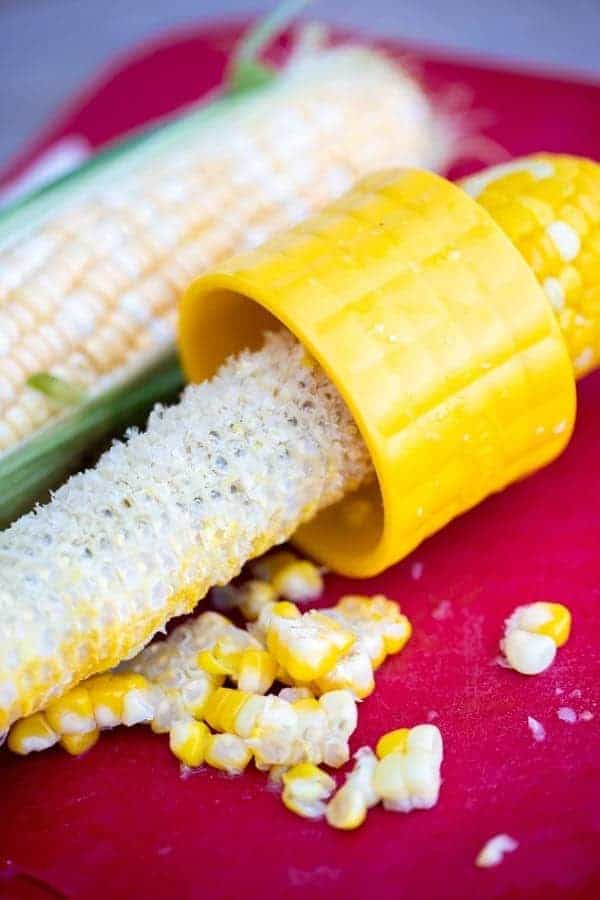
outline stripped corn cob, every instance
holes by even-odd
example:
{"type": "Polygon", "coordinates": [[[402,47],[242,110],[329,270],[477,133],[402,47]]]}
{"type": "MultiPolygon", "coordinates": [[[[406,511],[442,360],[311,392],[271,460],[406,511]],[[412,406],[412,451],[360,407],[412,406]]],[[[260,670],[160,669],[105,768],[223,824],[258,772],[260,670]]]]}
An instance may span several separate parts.
{"type": "Polygon", "coordinates": [[[6,729],[14,719],[38,710],[86,676],[135,653],[169,617],[193,607],[210,585],[227,583],[246,560],[288,537],[299,524],[372,476],[367,453],[344,404],[319,368],[307,366],[304,352],[288,337],[271,338],[263,350],[228,363],[212,382],[188,389],[181,404],[166,411],[159,409],[151,417],[147,434],[134,436],[128,444],[115,446],[93,471],[77,477],[59,491],[51,505],[20,521],[0,538],[0,564],[4,576],[0,590],[0,612],[5,625],[0,636],[0,729],[6,729]]]}
{"type": "MultiPolygon", "coordinates": [[[[137,652],[169,617],[192,609],[211,585],[228,583],[248,558],[287,538],[301,522],[360,483],[368,471],[367,454],[343,403],[320,370],[307,368],[302,349],[289,338],[272,338],[263,351],[231,361],[211,383],[189,388],[180,405],[152,413],[148,431],[112,448],[93,471],[75,477],[55,494],[53,503],[25,517],[0,536],[0,617],[4,626],[0,634],[0,731],[16,718],[34,711],[86,676],[112,666],[137,652]],[[33,631],[25,636],[21,629],[22,616],[30,617],[33,631]],[[224,403],[230,410],[222,423],[224,403]]],[[[153,680],[161,645],[150,647],[139,670],[153,680]]]]}
{"type": "MultiPolygon", "coordinates": [[[[200,272],[232,252],[255,246],[277,231],[298,221],[347,189],[356,178],[376,168],[400,164],[436,165],[447,148],[424,95],[402,70],[370,50],[348,47],[321,51],[293,60],[281,75],[263,88],[222,99],[109,156],[0,220],[0,454],[25,441],[61,411],[56,402],[26,384],[29,377],[42,370],[88,389],[91,396],[102,395],[110,385],[121,383],[173,345],[177,299],[182,289],[200,272]]],[[[9,518],[11,481],[5,479],[0,520],[9,518]]],[[[62,442],[63,457],[70,452],[69,440],[62,442]]]]}

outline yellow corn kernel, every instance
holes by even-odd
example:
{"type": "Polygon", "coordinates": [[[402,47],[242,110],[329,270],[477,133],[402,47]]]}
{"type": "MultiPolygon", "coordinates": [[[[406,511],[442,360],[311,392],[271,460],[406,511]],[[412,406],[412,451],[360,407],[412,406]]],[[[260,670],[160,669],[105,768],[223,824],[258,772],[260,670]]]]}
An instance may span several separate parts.
{"type": "Polygon", "coordinates": [[[340,689],[350,690],[356,699],[363,699],[369,696],[375,689],[375,685],[372,662],[361,638],[357,638],[356,642],[334,667],[316,681],[317,694],[340,689]]]}
{"type": "Polygon", "coordinates": [[[368,809],[378,804],[379,798],[374,788],[374,774],[377,763],[377,759],[369,747],[361,747],[355,755],[356,762],[352,771],[347,777],[345,784],[339,789],[327,805],[326,816],[328,823],[333,827],[344,830],[352,830],[360,826],[365,820],[368,809]]]}
{"type": "Polygon", "coordinates": [[[463,181],[462,186],[484,206],[516,246],[532,268],[553,309],[568,346],[577,377],[581,377],[598,365],[600,358],[600,319],[598,315],[598,287],[600,272],[598,246],[600,211],[600,167],[594,161],[552,154],[538,154],[490,169],[463,181]]]}
{"type": "Polygon", "coordinates": [[[290,551],[282,550],[275,550],[252,562],[251,567],[253,574],[258,578],[271,583],[275,575],[284,567],[297,561],[298,557],[290,551]]]}
{"type": "MultiPolygon", "coordinates": [[[[312,610],[297,618],[283,618],[276,609],[267,631],[267,647],[276,660],[296,682],[307,683],[317,680],[336,665],[338,661],[350,648],[356,639],[353,633],[322,613],[312,610]]],[[[282,605],[277,603],[276,608],[282,605]]]]}
{"type": "Polygon", "coordinates": [[[145,676],[135,672],[118,673],[121,679],[120,685],[123,691],[123,708],[122,719],[124,725],[131,726],[142,723],[152,722],[155,714],[155,688],[145,676]]]}
{"type": "Polygon", "coordinates": [[[92,677],[85,682],[91,701],[97,726],[101,728],[111,728],[121,724],[123,712],[123,698],[125,690],[122,679],[124,677],[112,672],[92,677]]]}
{"type": "Polygon", "coordinates": [[[316,765],[309,763],[301,763],[294,766],[282,775],[282,779],[284,786],[282,797],[283,802],[290,811],[307,818],[320,818],[325,812],[325,803],[335,788],[335,780],[316,765]]]}
{"type": "Polygon", "coordinates": [[[407,749],[407,745],[410,729],[406,728],[401,728],[385,733],[378,741],[376,747],[376,756],[381,759],[393,752],[405,753],[407,749]]]}
{"type": "Polygon", "coordinates": [[[274,603],[277,599],[277,594],[274,588],[269,582],[258,579],[251,579],[243,584],[239,590],[239,598],[240,596],[239,608],[245,619],[252,621],[256,620],[260,614],[261,610],[268,604],[274,603]]]}
{"type": "Polygon", "coordinates": [[[292,602],[306,602],[318,598],[323,592],[323,579],[320,571],[315,564],[307,560],[294,560],[279,568],[270,581],[277,594],[292,602]]]}
{"type": "Polygon", "coordinates": [[[557,647],[564,646],[570,635],[572,617],[568,608],[562,604],[546,602],[542,604],[546,608],[549,618],[535,629],[538,634],[543,634],[548,636],[553,640],[557,647]]]}
{"type": "Polygon", "coordinates": [[[212,767],[225,771],[229,774],[240,774],[246,767],[250,761],[252,755],[250,750],[243,739],[233,734],[222,733],[210,735],[208,739],[205,750],[205,762],[212,767]]]}
{"type": "Polygon", "coordinates": [[[81,755],[93,747],[99,739],[100,733],[100,729],[96,729],[83,734],[66,734],[61,737],[60,744],[68,753],[74,756],[81,755]]]}
{"type": "Polygon", "coordinates": [[[204,711],[204,718],[213,729],[220,732],[236,732],[236,721],[240,712],[252,697],[248,692],[222,687],[215,690],[208,699],[204,711]]]}
{"type": "Polygon", "coordinates": [[[286,619],[296,619],[301,618],[301,613],[293,603],[288,601],[281,601],[275,603],[272,609],[272,612],[275,616],[286,619]]]}
{"type": "Polygon", "coordinates": [[[239,654],[231,654],[223,655],[216,647],[211,650],[204,650],[199,653],[197,661],[198,666],[210,675],[233,677],[237,672],[237,665],[239,661],[239,654]]]}
{"type": "Polygon", "coordinates": [[[544,602],[540,601],[517,607],[506,621],[504,636],[500,643],[500,647],[511,667],[522,674],[534,675],[546,670],[553,663],[556,653],[557,647],[561,646],[568,640],[571,626],[571,614],[563,604],[544,602]]]}
{"type": "Polygon", "coordinates": [[[437,803],[441,783],[440,768],[443,757],[443,744],[441,734],[435,725],[423,724],[410,729],[405,741],[399,740],[399,749],[388,752],[377,763],[373,777],[374,789],[386,808],[394,811],[409,812],[415,809],[429,809],[437,803]]]}
{"type": "Polygon", "coordinates": [[[250,648],[240,654],[237,676],[238,688],[243,691],[265,695],[272,685],[277,675],[277,664],[273,657],[265,650],[250,648]]]}
{"type": "Polygon", "coordinates": [[[51,728],[59,735],[81,735],[95,730],[96,722],[90,696],[86,686],[74,687],[58,700],[50,704],[46,710],[46,718],[51,728]]]}
{"type": "Polygon", "coordinates": [[[17,721],[12,727],[9,733],[7,742],[10,750],[20,755],[26,755],[30,753],[47,749],[58,742],[59,736],[52,729],[43,713],[37,713],[17,721]]]}
{"type": "Polygon", "coordinates": [[[204,722],[199,722],[191,719],[174,723],[169,733],[169,745],[172,753],[185,765],[191,768],[199,767],[204,761],[207,747],[210,736],[210,731],[204,722]]]}
{"type": "Polygon", "coordinates": [[[343,596],[331,612],[340,617],[361,636],[375,669],[382,663],[386,655],[400,652],[410,638],[412,630],[409,620],[402,614],[398,605],[383,595],[376,595],[372,597],[357,595],[343,596]]]}

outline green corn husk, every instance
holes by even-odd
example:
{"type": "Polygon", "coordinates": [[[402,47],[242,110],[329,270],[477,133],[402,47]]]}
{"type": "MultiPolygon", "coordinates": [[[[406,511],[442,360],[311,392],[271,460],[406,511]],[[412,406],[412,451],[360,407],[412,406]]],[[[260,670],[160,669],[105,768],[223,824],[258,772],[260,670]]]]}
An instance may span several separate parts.
{"type": "MultiPolygon", "coordinates": [[[[62,383],[47,373],[38,373],[29,379],[29,384],[66,407],[58,418],[0,457],[0,528],[5,527],[36,502],[47,500],[47,492],[83,464],[92,460],[106,441],[130,426],[143,423],[156,402],[173,402],[183,386],[184,380],[175,349],[162,354],[115,386],[93,397],[79,396],[76,387],[62,383]]],[[[15,201],[0,212],[0,249],[21,237],[58,206],[88,187],[121,177],[145,155],[177,142],[184,134],[209,127],[222,110],[247,102],[248,96],[278,80],[276,71],[257,60],[264,47],[290,24],[308,0],[288,0],[256,24],[242,40],[232,60],[223,94],[219,97],[140,131],[127,139],[116,141],[77,168],[15,201]]]]}

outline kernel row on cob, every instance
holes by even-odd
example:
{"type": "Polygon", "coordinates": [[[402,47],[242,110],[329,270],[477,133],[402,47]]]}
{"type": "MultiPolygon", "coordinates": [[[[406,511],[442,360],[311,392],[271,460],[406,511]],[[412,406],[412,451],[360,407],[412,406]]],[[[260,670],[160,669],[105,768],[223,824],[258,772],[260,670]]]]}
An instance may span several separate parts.
{"type": "MultiPolygon", "coordinates": [[[[188,388],[180,405],[152,414],[147,432],[111,449],[94,470],[74,478],[55,495],[53,502],[0,535],[0,564],[4,576],[0,589],[0,612],[5,626],[0,636],[0,731],[6,730],[12,721],[44,707],[75,683],[136,653],[171,616],[191,610],[210,586],[227,584],[247,559],[290,536],[302,522],[373,477],[369,456],[344,403],[323,373],[290,336],[271,337],[261,350],[229,361],[210,382],[188,388]]],[[[592,317],[594,290],[588,274],[600,215],[597,200],[598,167],[586,161],[542,156],[514,163],[510,172],[491,172],[484,190],[470,182],[466,186],[495,212],[490,197],[505,196],[505,207],[513,209],[517,224],[519,204],[554,214],[556,221],[566,221],[575,206],[585,211],[580,240],[582,251],[564,267],[558,246],[554,243],[556,278],[581,264],[583,292],[568,294],[569,307],[582,303],[592,317]],[[543,188],[545,200],[529,196],[543,188]]],[[[548,227],[529,234],[530,254],[537,245],[547,258],[548,227]]],[[[518,228],[505,212],[507,231],[519,245],[518,228]]]]}
{"type": "Polygon", "coordinates": [[[280,74],[257,69],[251,56],[266,38],[260,27],[258,44],[250,35],[232,78],[234,90],[123,144],[114,146],[71,175],[0,214],[0,524],[9,522],[47,487],[55,485],[92,444],[179,390],[183,381],[174,351],[176,307],[180,293],[196,275],[231,253],[251,248],[310,214],[345,191],[358,178],[374,169],[394,165],[440,166],[450,153],[449,141],[423,92],[402,69],[372,50],[354,46],[296,52],[280,74]],[[84,391],[84,401],[61,406],[52,390],[49,395],[32,386],[52,383],[38,378],[40,371],[84,391]]]}

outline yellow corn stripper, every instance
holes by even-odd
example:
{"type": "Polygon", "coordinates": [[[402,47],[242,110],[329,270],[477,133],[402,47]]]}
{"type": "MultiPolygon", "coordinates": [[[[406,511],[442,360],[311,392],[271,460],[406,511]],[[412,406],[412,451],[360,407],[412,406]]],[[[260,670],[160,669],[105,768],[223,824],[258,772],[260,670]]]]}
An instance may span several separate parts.
{"type": "Polygon", "coordinates": [[[339,572],[354,576],[370,576],[403,557],[426,537],[492,493],[554,459],[568,443],[575,417],[575,380],[600,362],[600,166],[588,160],[541,154],[486,171],[456,186],[429,172],[399,169],[369,177],[317,217],[194,281],[185,294],[180,309],[179,340],[183,363],[190,380],[209,378],[231,353],[260,344],[264,330],[281,321],[319,362],[348,404],[371,454],[377,480],[324,511],[297,532],[295,540],[306,551],[339,572]]]}

